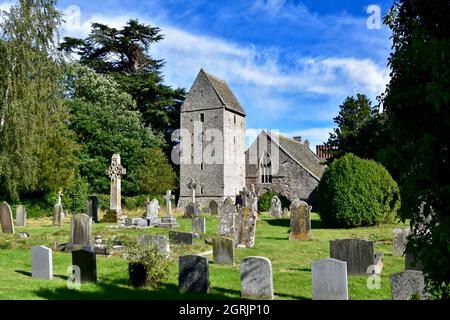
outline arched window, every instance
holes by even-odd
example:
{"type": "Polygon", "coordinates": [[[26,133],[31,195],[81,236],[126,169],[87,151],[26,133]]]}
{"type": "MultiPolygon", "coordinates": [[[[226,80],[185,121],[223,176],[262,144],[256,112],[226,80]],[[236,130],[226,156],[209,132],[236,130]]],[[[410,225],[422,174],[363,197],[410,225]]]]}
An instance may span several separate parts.
{"type": "Polygon", "coordinates": [[[266,184],[272,183],[272,174],[271,161],[270,156],[268,152],[264,152],[264,153],[260,159],[260,171],[261,183],[266,184]]]}

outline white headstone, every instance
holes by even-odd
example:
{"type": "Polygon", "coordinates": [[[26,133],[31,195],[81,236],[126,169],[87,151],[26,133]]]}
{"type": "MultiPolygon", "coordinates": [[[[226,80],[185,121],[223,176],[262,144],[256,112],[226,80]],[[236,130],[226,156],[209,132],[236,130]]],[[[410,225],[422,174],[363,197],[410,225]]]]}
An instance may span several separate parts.
{"type": "Polygon", "coordinates": [[[273,278],[271,261],[264,257],[250,256],[245,258],[241,262],[240,269],[241,291],[241,297],[247,299],[274,299],[273,278]]]}
{"type": "Polygon", "coordinates": [[[16,209],[16,226],[26,226],[26,209],[24,205],[18,205],[16,209]]]}
{"type": "Polygon", "coordinates": [[[337,260],[332,258],[327,258],[312,262],[312,296],[313,300],[348,300],[347,266],[346,262],[337,260]]]}
{"type": "Polygon", "coordinates": [[[52,250],[50,248],[43,246],[35,246],[31,248],[32,264],[32,278],[46,279],[51,280],[53,276],[52,250]]]}

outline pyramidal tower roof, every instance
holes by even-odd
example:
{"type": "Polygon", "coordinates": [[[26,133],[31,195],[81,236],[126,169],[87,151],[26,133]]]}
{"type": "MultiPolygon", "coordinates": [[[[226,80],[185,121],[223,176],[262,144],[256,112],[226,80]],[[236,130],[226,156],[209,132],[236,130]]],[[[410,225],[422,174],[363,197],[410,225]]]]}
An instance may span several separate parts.
{"type": "Polygon", "coordinates": [[[246,116],[245,112],[241,105],[225,81],[220,79],[215,76],[208,73],[203,69],[199,72],[204,74],[214,89],[217,95],[222,102],[225,106],[225,108],[243,115],[246,116]]]}

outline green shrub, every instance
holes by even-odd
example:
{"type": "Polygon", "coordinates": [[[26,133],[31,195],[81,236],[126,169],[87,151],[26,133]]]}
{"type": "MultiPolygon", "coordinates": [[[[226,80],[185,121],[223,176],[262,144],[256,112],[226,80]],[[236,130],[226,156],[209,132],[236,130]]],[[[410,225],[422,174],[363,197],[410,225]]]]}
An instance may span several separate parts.
{"type": "Polygon", "coordinates": [[[258,202],[258,210],[261,212],[268,212],[271,206],[271,201],[274,196],[276,196],[280,199],[282,206],[282,208],[289,208],[290,204],[290,200],[285,197],[277,193],[272,191],[268,191],[259,197],[258,202]]]}
{"type": "Polygon", "coordinates": [[[333,162],[326,170],[318,186],[317,199],[320,217],[324,224],[330,227],[357,227],[372,226],[394,222],[398,210],[400,206],[400,196],[399,189],[396,183],[385,168],[381,165],[372,160],[365,160],[357,157],[352,154],[348,154],[333,162]]]}
{"type": "Polygon", "coordinates": [[[143,266],[146,272],[146,276],[142,285],[148,287],[153,288],[157,287],[160,283],[168,278],[170,274],[170,268],[173,262],[172,259],[164,254],[158,252],[157,247],[148,243],[138,242],[136,240],[132,241],[124,238],[123,243],[125,247],[124,256],[129,261],[128,268],[128,272],[136,271],[137,267],[143,266]]]}
{"type": "Polygon", "coordinates": [[[87,201],[90,194],[90,185],[85,177],[77,176],[71,184],[67,190],[63,190],[62,203],[64,211],[68,211],[71,213],[87,213],[87,201]]]}

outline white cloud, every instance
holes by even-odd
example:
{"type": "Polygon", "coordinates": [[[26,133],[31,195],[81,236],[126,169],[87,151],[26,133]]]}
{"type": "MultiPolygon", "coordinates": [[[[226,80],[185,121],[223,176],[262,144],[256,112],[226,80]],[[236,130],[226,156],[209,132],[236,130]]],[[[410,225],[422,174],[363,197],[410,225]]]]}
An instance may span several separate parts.
{"type": "Polygon", "coordinates": [[[310,143],[310,148],[314,153],[316,150],[316,145],[320,145],[327,141],[331,132],[333,132],[333,128],[327,127],[323,128],[311,128],[303,130],[299,130],[286,132],[279,132],[284,136],[292,138],[295,136],[301,136],[303,141],[308,140],[310,143]]]}

